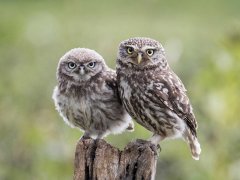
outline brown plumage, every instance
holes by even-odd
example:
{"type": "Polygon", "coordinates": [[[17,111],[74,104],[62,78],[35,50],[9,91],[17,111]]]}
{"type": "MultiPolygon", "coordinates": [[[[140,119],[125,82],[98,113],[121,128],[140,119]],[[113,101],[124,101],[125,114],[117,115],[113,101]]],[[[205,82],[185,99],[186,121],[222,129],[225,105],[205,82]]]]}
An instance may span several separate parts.
{"type": "Polygon", "coordinates": [[[158,144],[161,140],[169,138],[183,138],[189,145],[194,159],[198,160],[201,151],[200,144],[198,143],[196,130],[197,128],[197,123],[192,110],[192,107],[186,94],[186,90],[183,84],[176,74],[172,71],[167,62],[164,50],[162,46],[158,41],[148,38],[132,38],[122,42],[119,47],[117,62],[117,80],[118,80],[120,96],[127,111],[137,122],[154,133],[150,141],[155,144],[158,144]]]}
{"type": "Polygon", "coordinates": [[[111,133],[120,133],[125,130],[133,130],[133,125],[131,118],[125,110],[120,100],[117,88],[116,75],[115,71],[111,70],[105,63],[103,58],[96,52],[92,50],[84,48],[75,48],[68,52],[60,59],[57,70],[57,76],[58,84],[54,90],[53,97],[56,108],[66,123],[73,127],[77,127],[84,131],[84,137],[101,138],[111,133]]]}

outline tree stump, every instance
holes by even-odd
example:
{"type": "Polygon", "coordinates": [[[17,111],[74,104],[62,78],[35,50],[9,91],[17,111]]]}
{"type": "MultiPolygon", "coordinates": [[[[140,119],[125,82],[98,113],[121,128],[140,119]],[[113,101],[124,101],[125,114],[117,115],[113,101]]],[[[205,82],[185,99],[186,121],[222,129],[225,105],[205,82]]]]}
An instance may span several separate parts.
{"type": "Polygon", "coordinates": [[[157,157],[157,149],[154,145],[147,141],[141,140],[136,140],[135,142],[131,142],[121,151],[107,143],[105,140],[100,139],[96,140],[90,139],[80,139],[76,147],[74,166],[74,180],[154,180],[155,178],[157,157]]]}

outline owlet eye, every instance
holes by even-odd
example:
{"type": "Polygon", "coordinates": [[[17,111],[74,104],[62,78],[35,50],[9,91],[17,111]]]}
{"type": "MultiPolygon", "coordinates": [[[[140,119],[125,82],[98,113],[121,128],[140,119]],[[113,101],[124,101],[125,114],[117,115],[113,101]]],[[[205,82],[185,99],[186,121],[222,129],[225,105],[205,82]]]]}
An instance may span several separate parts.
{"type": "Polygon", "coordinates": [[[77,65],[73,62],[69,62],[68,65],[69,68],[71,69],[75,69],[77,65]]]}
{"type": "Polygon", "coordinates": [[[152,56],[154,54],[154,50],[152,49],[147,49],[146,52],[148,56],[152,56]]]}
{"type": "Polygon", "coordinates": [[[134,50],[132,47],[127,47],[127,52],[128,54],[132,54],[134,50]]]}
{"type": "Polygon", "coordinates": [[[95,67],[96,62],[90,62],[89,64],[88,62],[88,67],[93,68],[95,67]]]}

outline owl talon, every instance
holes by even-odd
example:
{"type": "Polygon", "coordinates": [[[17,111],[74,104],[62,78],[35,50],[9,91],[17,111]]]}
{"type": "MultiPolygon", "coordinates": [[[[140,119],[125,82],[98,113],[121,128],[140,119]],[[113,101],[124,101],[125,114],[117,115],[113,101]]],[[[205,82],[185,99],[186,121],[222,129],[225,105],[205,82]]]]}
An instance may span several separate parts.
{"type": "Polygon", "coordinates": [[[154,153],[154,155],[158,156],[159,155],[159,151],[158,150],[162,151],[161,150],[161,148],[159,144],[157,145],[155,145],[150,142],[149,141],[149,146],[154,153]]]}
{"type": "Polygon", "coordinates": [[[83,135],[80,139],[81,140],[93,139],[91,137],[87,135],[83,135]]]}
{"type": "Polygon", "coordinates": [[[141,139],[136,139],[136,143],[143,145],[149,142],[149,141],[141,139]]]}
{"type": "Polygon", "coordinates": [[[129,125],[126,129],[126,130],[131,132],[134,131],[134,124],[133,123],[129,123],[129,125]]]}
{"type": "Polygon", "coordinates": [[[135,141],[138,145],[138,149],[139,151],[143,151],[145,148],[150,147],[151,149],[151,150],[155,153],[153,154],[158,156],[158,150],[159,148],[161,152],[161,150],[160,145],[157,145],[157,146],[150,142],[150,141],[139,139],[138,139],[135,141]]]}

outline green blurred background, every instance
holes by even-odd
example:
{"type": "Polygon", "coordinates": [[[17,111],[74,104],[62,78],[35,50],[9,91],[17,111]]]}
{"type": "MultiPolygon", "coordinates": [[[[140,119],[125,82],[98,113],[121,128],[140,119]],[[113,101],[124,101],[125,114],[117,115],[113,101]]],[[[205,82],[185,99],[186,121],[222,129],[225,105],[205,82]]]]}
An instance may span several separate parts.
{"type": "MultiPolygon", "coordinates": [[[[198,132],[202,150],[200,161],[193,161],[187,146],[182,140],[166,141],[161,143],[162,151],[158,160],[157,179],[190,180],[214,179],[223,180],[229,179],[234,180],[240,179],[240,86],[240,0],[204,0],[200,1],[184,0],[180,1],[174,0],[163,1],[151,0],[130,1],[126,0],[116,1],[104,0],[100,1],[94,0],[85,1],[73,0],[46,1],[16,0],[0,0],[0,7],[0,166],[0,180],[30,179],[43,180],[47,179],[56,180],[72,179],[75,146],[82,133],[76,129],[72,129],[66,125],[55,110],[51,97],[53,88],[56,84],[55,72],[59,58],[68,50],[75,47],[86,47],[94,49],[102,55],[110,66],[114,68],[118,45],[121,41],[130,37],[145,36],[159,40],[165,47],[170,65],[183,81],[188,91],[199,125],[198,132]]],[[[132,133],[125,133],[121,135],[109,136],[106,140],[117,147],[122,148],[130,141],[139,138],[147,139],[152,134],[136,124],[136,130],[132,133]]]]}

